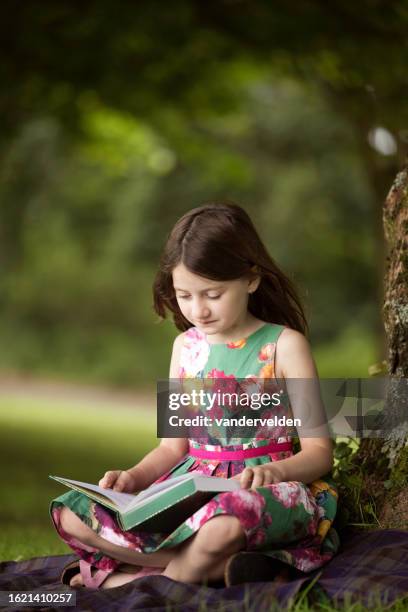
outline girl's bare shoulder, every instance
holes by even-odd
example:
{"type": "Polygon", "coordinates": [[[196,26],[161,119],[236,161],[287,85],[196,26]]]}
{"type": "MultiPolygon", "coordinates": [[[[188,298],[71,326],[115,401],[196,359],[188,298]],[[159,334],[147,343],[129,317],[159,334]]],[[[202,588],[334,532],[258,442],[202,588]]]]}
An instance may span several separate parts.
{"type": "Polygon", "coordinates": [[[175,338],[173,344],[173,349],[179,349],[183,346],[186,332],[180,332],[175,338]]]}
{"type": "Polygon", "coordinates": [[[310,346],[308,341],[304,335],[298,331],[288,327],[284,327],[279,337],[279,345],[282,351],[287,351],[296,350],[296,349],[308,347],[310,346]]]}
{"type": "Polygon", "coordinates": [[[300,332],[291,328],[285,327],[279,337],[276,349],[277,374],[286,378],[291,377],[302,377],[307,378],[317,376],[317,371],[312,354],[309,342],[305,336],[300,332]]]}

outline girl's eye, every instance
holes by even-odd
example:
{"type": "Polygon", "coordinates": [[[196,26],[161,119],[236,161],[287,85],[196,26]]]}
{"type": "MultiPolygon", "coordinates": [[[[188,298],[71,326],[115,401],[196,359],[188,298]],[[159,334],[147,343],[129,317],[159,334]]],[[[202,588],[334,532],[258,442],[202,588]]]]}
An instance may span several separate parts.
{"type": "MultiPolygon", "coordinates": [[[[217,294],[215,295],[207,295],[207,298],[213,300],[219,299],[221,296],[221,294],[217,294]]],[[[189,299],[192,297],[189,295],[177,295],[177,299],[180,299],[184,300],[189,299]]]]}

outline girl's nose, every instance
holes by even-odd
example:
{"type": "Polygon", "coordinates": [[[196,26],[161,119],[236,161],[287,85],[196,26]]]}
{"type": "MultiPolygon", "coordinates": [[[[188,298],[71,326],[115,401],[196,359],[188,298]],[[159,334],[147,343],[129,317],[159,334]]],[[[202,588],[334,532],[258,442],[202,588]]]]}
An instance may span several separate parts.
{"type": "Polygon", "coordinates": [[[210,314],[210,309],[204,303],[199,300],[193,304],[193,317],[196,319],[201,320],[205,320],[210,314]]]}

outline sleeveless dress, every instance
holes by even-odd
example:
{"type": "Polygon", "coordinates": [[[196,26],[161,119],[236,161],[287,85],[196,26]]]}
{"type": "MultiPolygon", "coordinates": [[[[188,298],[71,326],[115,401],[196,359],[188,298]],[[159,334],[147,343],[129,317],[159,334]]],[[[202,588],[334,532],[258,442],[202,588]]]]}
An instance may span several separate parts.
{"type": "MultiPolygon", "coordinates": [[[[61,509],[66,506],[99,535],[112,543],[140,552],[149,553],[178,545],[196,533],[202,525],[216,515],[229,514],[239,518],[246,537],[246,550],[261,552],[306,572],[319,568],[333,557],[339,546],[338,536],[332,525],[337,509],[337,490],[332,478],[328,475],[308,485],[297,481],[285,482],[258,487],[254,490],[242,489],[219,493],[170,533],[148,533],[135,528],[124,532],[117,523],[114,513],[77,491],[70,491],[53,500],[50,507],[52,521],[60,536],[83,560],[100,569],[113,571],[122,563],[81,542],[63,531],[60,522],[61,509]]],[[[179,376],[181,380],[192,378],[269,379],[275,382],[275,348],[283,326],[267,323],[250,335],[237,342],[218,344],[209,344],[204,333],[193,327],[184,333],[184,342],[181,352],[179,376]]],[[[154,482],[159,482],[192,471],[208,475],[228,478],[240,473],[247,466],[261,465],[290,457],[293,450],[287,450],[262,453],[262,447],[268,447],[273,442],[282,443],[282,447],[288,449],[290,440],[278,427],[273,439],[264,437],[266,431],[259,427],[254,438],[226,438],[226,431],[221,429],[204,438],[189,438],[189,451],[178,464],[154,482]],[[250,453],[259,455],[241,459],[207,458],[218,451],[240,451],[253,448],[250,453]]],[[[143,568],[137,576],[163,573],[163,568],[143,568]]]]}

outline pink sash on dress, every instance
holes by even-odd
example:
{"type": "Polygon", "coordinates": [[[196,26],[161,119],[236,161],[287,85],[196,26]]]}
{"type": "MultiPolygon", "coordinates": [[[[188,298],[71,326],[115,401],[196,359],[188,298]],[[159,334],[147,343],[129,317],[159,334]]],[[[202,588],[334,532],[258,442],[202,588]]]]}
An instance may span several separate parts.
{"type": "Polygon", "coordinates": [[[251,448],[229,451],[225,451],[201,449],[196,448],[190,445],[189,451],[189,455],[199,458],[206,459],[229,460],[241,460],[253,457],[256,457],[273,453],[292,450],[292,442],[283,442],[281,443],[273,442],[267,445],[251,448]]]}

